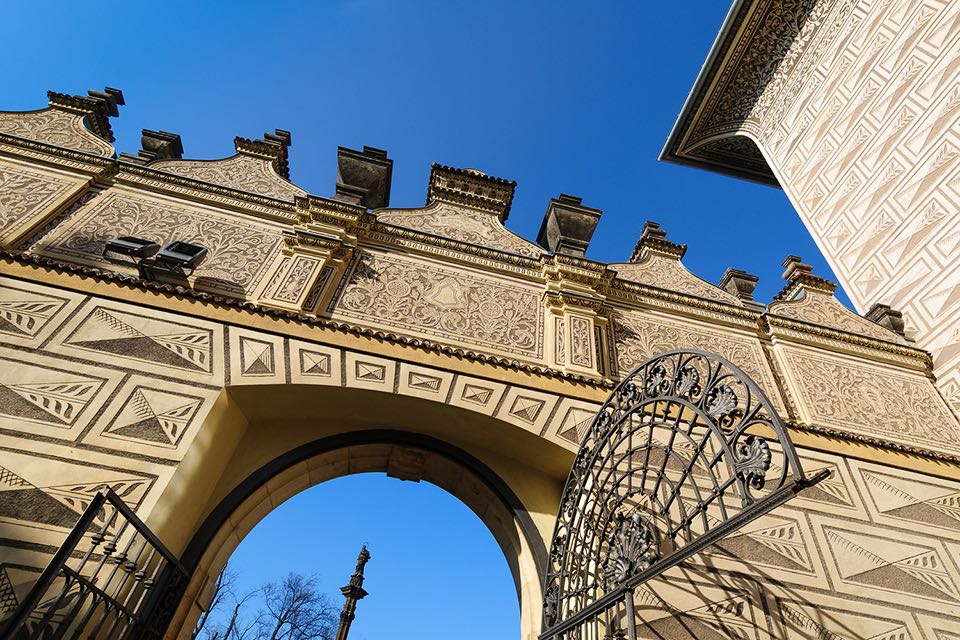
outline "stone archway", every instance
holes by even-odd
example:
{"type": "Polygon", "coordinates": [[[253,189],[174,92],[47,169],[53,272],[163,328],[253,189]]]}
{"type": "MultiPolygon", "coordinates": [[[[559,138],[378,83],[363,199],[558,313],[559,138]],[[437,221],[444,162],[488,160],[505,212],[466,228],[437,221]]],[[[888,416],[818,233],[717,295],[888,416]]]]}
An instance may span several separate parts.
{"type": "Polygon", "coordinates": [[[208,600],[213,581],[245,535],[274,508],[297,493],[328,480],[357,473],[378,472],[406,480],[431,482],[461,500],[476,513],[500,545],[516,585],[521,615],[521,637],[532,640],[540,631],[541,587],[547,560],[545,542],[552,524],[564,465],[569,466],[569,453],[538,439],[539,469],[509,457],[509,434],[515,444],[517,435],[513,426],[457,407],[356,389],[322,389],[292,386],[282,387],[291,399],[285,406],[297,408],[297,418],[265,420],[256,413],[260,394],[276,395],[277,388],[242,387],[225,393],[233,418],[213,427],[223,441],[223,447],[198,447],[198,458],[183,466],[183,477],[176,478],[149,520],[168,537],[184,540],[182,559],[191,577],[168,632],[168,639],[188,637],[192,624],[208,600]],[[202,518],[185,528],[178,515],[188,498],[200,501],[208,495],[202,518]],[[220,463],[220,482],[206,487],[201,476],[189,472],[220,463]]]}

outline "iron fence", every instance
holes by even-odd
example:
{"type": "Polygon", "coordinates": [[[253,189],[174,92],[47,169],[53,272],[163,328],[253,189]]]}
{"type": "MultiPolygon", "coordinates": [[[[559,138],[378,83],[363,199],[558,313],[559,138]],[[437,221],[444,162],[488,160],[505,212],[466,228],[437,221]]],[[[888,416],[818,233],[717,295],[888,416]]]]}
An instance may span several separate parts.
{"type": "Polygon", "coordinates": [[[87,638],[102,640],[119,640],[161,636],[163,631],[151,625],[152,620],[163,617],[157,610],[172,606],[165,594],[174,592],[185,582],[187,575],[177,558],[171,553],[112,489],[104,488],[95,494],[65,541],[7,623],[2,637],[13,640],[59,640],[87,638]]]}

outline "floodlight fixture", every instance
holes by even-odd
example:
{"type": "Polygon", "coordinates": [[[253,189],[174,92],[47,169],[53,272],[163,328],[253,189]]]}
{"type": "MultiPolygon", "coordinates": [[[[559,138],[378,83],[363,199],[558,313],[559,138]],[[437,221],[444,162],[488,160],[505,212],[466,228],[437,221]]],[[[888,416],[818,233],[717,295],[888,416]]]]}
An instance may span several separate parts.
{"type": "Polygon", "coordinates": [[[191,276],[197,267],[201,264],[208,254],[208,249],[201,245],[182,241],[171,241],[161,249],[161,245],[150,240],[129,236],[113,238],[105,244],[102,254],[104,258],[112,262],[136,265],[142,278],[155,281],[160,275],[170,278],[181,279],[191,276]],[[123,256],[135,262],[120,260],[116,256],[123,256]]]}
{"type": "Polygon", "coordinates": [[[149,240],[130,236],[125,236],[112,239],[105,244],[102,255],[106,258],[110,259],[110,254],[116,254],[136,259],[142,260],[154,256],[160,249],[160,244],[149,240]]]}
{"type": "Polygon", "coordinates": [[[156,279],[158,275],[181,278],[190,276],[206,257],[208,253],[208,249],[200,245],[181,241],[172,241],[151,259],[143,259],[139,265],[141,276],[148,279],[156,279]]]}

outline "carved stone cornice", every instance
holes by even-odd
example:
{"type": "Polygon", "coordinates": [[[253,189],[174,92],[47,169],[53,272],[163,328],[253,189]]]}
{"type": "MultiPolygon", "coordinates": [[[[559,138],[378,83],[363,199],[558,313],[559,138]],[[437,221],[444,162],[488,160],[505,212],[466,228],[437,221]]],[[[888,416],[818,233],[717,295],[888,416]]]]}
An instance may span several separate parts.
{"type": "Polygon", "coordinates": [[[299,248],[304,248],[310,250],[318,250],[322,253],[334,258],[349,258],[356,247],[341,238],[308,230],[297,229],[282,232],[283,241],[286,248],[291,250],[299,248]]]}
{"type": "Polygon", "coordinates": [[[539,270],[541,260],[495,249],[491,249],[481,246],[389,224],[377,221],[373,229],[384,237],[411,240],[416,241],[421,244],[448,250],[453,250],[469,256],[477,256],[508,265],[516,265],[539,270]]]}
{"type": "Polygon", "coordinates": [[[761,314],[757,311],[736,305],[713,301],[686,294],[615,278],[605,293],[612,299],[668,309],[688,315],[700,316],[704,318],[740,326],[748,326],[755,329],[761,314]]]}
{"type": "Polygon", "coordinates": [[[644,225],[641,235],[630,258],[630,263],[635,263],[644,259],[647,253],[653,253],[678,260],[682,259],[686,252],[687,244],[677,244],[666,239],[667,232],[662,230],[658,223],[647,220],[644,225]]]}
{"type": "Polygon", "coordinates": [[[253,140],[241,137],[235,137],[234,142],[236,150],[240,153],[257,157],[270,162],[277,173],[286,180],[290,180],[288,157],[288,148],[291,143],[291,133],[277,128],[273,134],[266,133],[263,139],[257,139],[253,140]]]}
{"type": "Polygon", "coordinates": [[[839,440],[848,441],[864,444],[884,450],[892,450],[919,457],[956,464],[960,464],[960,456],[949,454],[875,437],[851,432],[830,427],[787,420],[785,422],[789,429],[807,432],[839,440]]]}
{"type": "Polygon", "coordinates": [[[606,287],[613,276],[605,264],[581,258],[560,254],[553,254],[542,258],[544,279],[550,282],[561,283],[566,282],[575,283],[600,293],[606,287]]]}
{"type": "Polygon", "coordinates": [[[828,327],[779,316],[774,313],[769,312],[762,314],[761,329],[770,336],[785,337],[820,347],[826,347],[835,351],[856,353],[874,358],[880,358],[924,371],[928,373],[932,370],[932,359],[929,353],[920,349],[881,340],[828,327]]]}
{"type": "Polygon", "coordinates": [[[759,122],[771,108],[771,102],[779,97],[778,89],[791,80],[791,75],[800,65],[801,56],[816,36],[834,2],[830,0],[738,0],[731,8],[660,155],[662,160],[698,167],[775,186],[780,185],[751,137],[760,132],[759,122]]]}
{"type": "Polygon", "coordinates": [[[435,341],[318,317],[300,312],[266,307],[256,303],[225,296],[196,291],[188,287],[142,279],[135,275],[104,271],[98,268],[69,263],[19,251],[0,249],[0,261],[62,273],[74,274],[95,280],[114,283],[119,286],[158,292],[177,297],[197,300],[221,307],[327,329],[362,337],[494,366],[542,377],[568,381],[592,389],[608,389],[613,387],[612,381],[575,374],[510,358],[442,344],[435,341]]]}
{"type": "Polygon", "coordinates": [[[427,204],[436,200],[472,207],[497,215],[501,222],[505,222],[509,214],[513,198],[516,182],[487,175],[479,170],[454,168],[435,163],[432,166],[427,195],[427,204]]]}
{"type": "Polygon", "coordinates": [[[783,289],[774,297],[774,302],[787,301],[792,299],[803,290],[808,290],[829,295],[833,295],[838,285],[834,282],[813,274],[812,266],[803,263],[800,257],[790,255],[782,262],[785,270],[782,276],[787,282],[783,289]]]}
{"type": "Polygon", "coordinates": [[[298,221],[295,205],[289,202],[195,179],[170,173],[162,170],[118,160],[120,171],[116,179],[136,184],[161,192],[166,192],[201,201],[205,201],[259,217],[288,222],[298,221]]]}
{"type": "Polygon", "coordinates": [[[563,291],[547,291],[544,295],[544,302],[547,307],[558,309],[568,307],[573,307],[592,310],[599,315],[605,315],[608,306],[605,298],[593,296],[579,292],[563,291]]]}
{"type": "Polygon", "coordinates": [[[102,172],[106,168],[116,165],[116,159],[103,156],[65,148],[4,133],[0,133],[0,152],[11,155],[53,166],[89,172],[102,172]]]}

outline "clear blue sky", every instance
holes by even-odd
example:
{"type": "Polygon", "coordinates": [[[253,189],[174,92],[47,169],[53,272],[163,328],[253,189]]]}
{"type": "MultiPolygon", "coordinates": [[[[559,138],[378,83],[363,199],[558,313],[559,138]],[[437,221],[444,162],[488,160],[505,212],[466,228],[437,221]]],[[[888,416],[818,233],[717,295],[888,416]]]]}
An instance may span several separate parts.
{"type": "MultiPolygon", "coordinates": [[[[46,89],[75,93],[108,85],[123,89],[127,103],[114,123],[118,150],[136,152],[142,127],[181,133],[187,158],[216,158],[233,154],[233,136],[257,137],[278,127],[292,131],[291,172],[294,181],[318,196],[333,194],[337,145],[383,147],[395,161],[392,205],[406,207],[422,205],[431,162],[474,168],[519,182],[508,227],[534,240],[549,198],[564,191],[605,212],[587,256],[604,261],[627,260],[645,219],[660,221],[672,240],[689,244],[686,266],[714,283],[729,265],[761,276],[756,297],[766,303],[782,287],[780,262],[789,253],[800,255],[826,278],[833,275],[781,191],[655,160],[730,3],[724,0],[656,2],[394,2],[357,0],[320,2],[15,2],[6,7],[0,110],[44,107],[46,89]]],[[[492,538],[467,509],[435,488],[364,476],[314,488],[274,513],[243,543],[236,566],[257,580],[278,577],[291,569],[320,572],[333,594],[349,575],[359,543],[371,543],[370,598],[362,604],[356,638],[449,638],[516,637],[497,635],[494,629],[515,629],[518,614],[508,570],[492,538]],[[429,634],[412,631],[426,619],[434,628],[429,634]],[[342,510],[365,500],[378,509],[342,510]],[[431,604],[433,598],[459,596],[452,604],[431,604]]]]}

